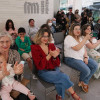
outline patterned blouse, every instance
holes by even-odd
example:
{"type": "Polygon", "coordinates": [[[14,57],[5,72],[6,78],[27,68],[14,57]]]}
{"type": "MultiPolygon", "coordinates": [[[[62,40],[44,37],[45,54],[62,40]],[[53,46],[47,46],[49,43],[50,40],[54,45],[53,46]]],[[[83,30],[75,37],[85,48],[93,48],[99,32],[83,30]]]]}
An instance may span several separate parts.
{"type": "Polygon", "coordinates": [[[10,65],[11,63],[13,67],[15,63],[17,61],[19,64],[20,60],[20,55],[16,50],[10,49],[9,48],[9,53],[8,62],[10,65]]]}

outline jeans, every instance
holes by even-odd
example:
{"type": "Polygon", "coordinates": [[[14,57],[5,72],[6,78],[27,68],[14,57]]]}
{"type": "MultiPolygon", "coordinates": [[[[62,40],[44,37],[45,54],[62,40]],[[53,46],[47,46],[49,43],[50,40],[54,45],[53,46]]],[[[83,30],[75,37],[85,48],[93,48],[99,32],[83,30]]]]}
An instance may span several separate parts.
{"type": "Polygon", "coordinates": [[[59,95],[63,98],[61,99],[64,99],[65,91],[67,89],[68,89],[73,86],[73,84],[70,80],[68,76],[60,71],[58,67],[56,68],[54,68],[56,69],[52,71],[44,70],[39,70],[38,73],[39,77],[45,81],[52,83],[54,83],[58,94],[59,95]]]}
{"type": "Polygon", "coordinates": [[[81,60],[76,59],[68,57],[66,57],[65,56],[64,61],[68,66],[73,68],[79,71],[80,71],[80,81],[82,81],[87,84],[88,84],[90,79],[97,69],[98,65],[97,65],[96,61],[92,60],[94,59],[89,58],[88,60],[88,64],[86,64],[81,60]]]}

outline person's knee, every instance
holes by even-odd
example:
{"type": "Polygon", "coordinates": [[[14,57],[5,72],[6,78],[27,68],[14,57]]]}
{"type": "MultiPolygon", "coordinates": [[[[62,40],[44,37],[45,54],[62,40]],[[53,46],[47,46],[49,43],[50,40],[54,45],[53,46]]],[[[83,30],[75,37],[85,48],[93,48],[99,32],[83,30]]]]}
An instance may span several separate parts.
{"type": "Polygon", "coordinates": [[[63,72],[61,79],[62,77],[62,80],[66,82],[69,81],[70,81],[70,80],[69,76],[64,73],[63,72]]]}
{"type": "Polygon", "coordinates": [[[30,63],[31,62],[32,62],[31,58],[27,58],[26,61],[30,63]]]}
{"type": "Polygon", "coordinates": [[[96,71],[98,67],[98,64],[96,62],[94,65],[94,70],[96,71]]]}
{"type": "Polygon", "coordinates": [[[85,76],[89,76],[91,72],[90,69],[86,69],[88,70],[85,70],[84,74],[85,76]]]}

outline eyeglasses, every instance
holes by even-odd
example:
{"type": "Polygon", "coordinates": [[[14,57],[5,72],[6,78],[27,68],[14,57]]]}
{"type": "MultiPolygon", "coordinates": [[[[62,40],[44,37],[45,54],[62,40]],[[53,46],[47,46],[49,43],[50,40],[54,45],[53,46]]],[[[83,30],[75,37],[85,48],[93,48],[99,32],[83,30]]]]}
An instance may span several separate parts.
{"type": "Polygon", "coordinates": [[[6,43],[7,44],[11,42],[9,41],[0,41],[0,44],[4,45],[2,44],[6,43]]]}
{"type": "Polygon", "coordinates": [[[73,29],[76,31],[81,31],[81,29],[73,29]]]}
{"type": "Polygon", "coordinates": [[[44,38],[49,38],[49,36],[41,36],[44,38]]]}

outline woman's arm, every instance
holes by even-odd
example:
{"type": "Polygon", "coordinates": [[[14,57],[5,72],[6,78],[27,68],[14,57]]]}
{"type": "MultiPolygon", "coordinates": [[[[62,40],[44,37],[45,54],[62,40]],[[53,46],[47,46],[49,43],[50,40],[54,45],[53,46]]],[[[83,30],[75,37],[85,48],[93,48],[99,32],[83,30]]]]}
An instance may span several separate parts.
{"type": "Polygon", "coordinates": [[[98,42],[92,44],[91,42],[87,43],[86,46],[87,48],[92,49],[96,48],[100,43],[100,40],[96,41],[98,42]]]}
{"type": "Polygon", "coordinates": [[[89,34],[87,34],[81,42],[77,45],[73,47],[71,47],[73,50],[78,51],[85,45],[86,41],[90,39],[91,35],[89,34]]]}
{"type": "Polygon", "coordinates": [[[41,50],[38,45],[31,45],[31,48],[32,56],[35,66],[36,64],[37,69],[41,70],[45,69],[46,66],[48,62],[51,57],[49,53],[47,56],[44,56],[41,52],[41,50]]]}
{"type": "Polygon", "coordinates": [[[88,57],[86,48],[85,47],[84,59],[83,60],[85,64],[88,64],[88,57]]]}

